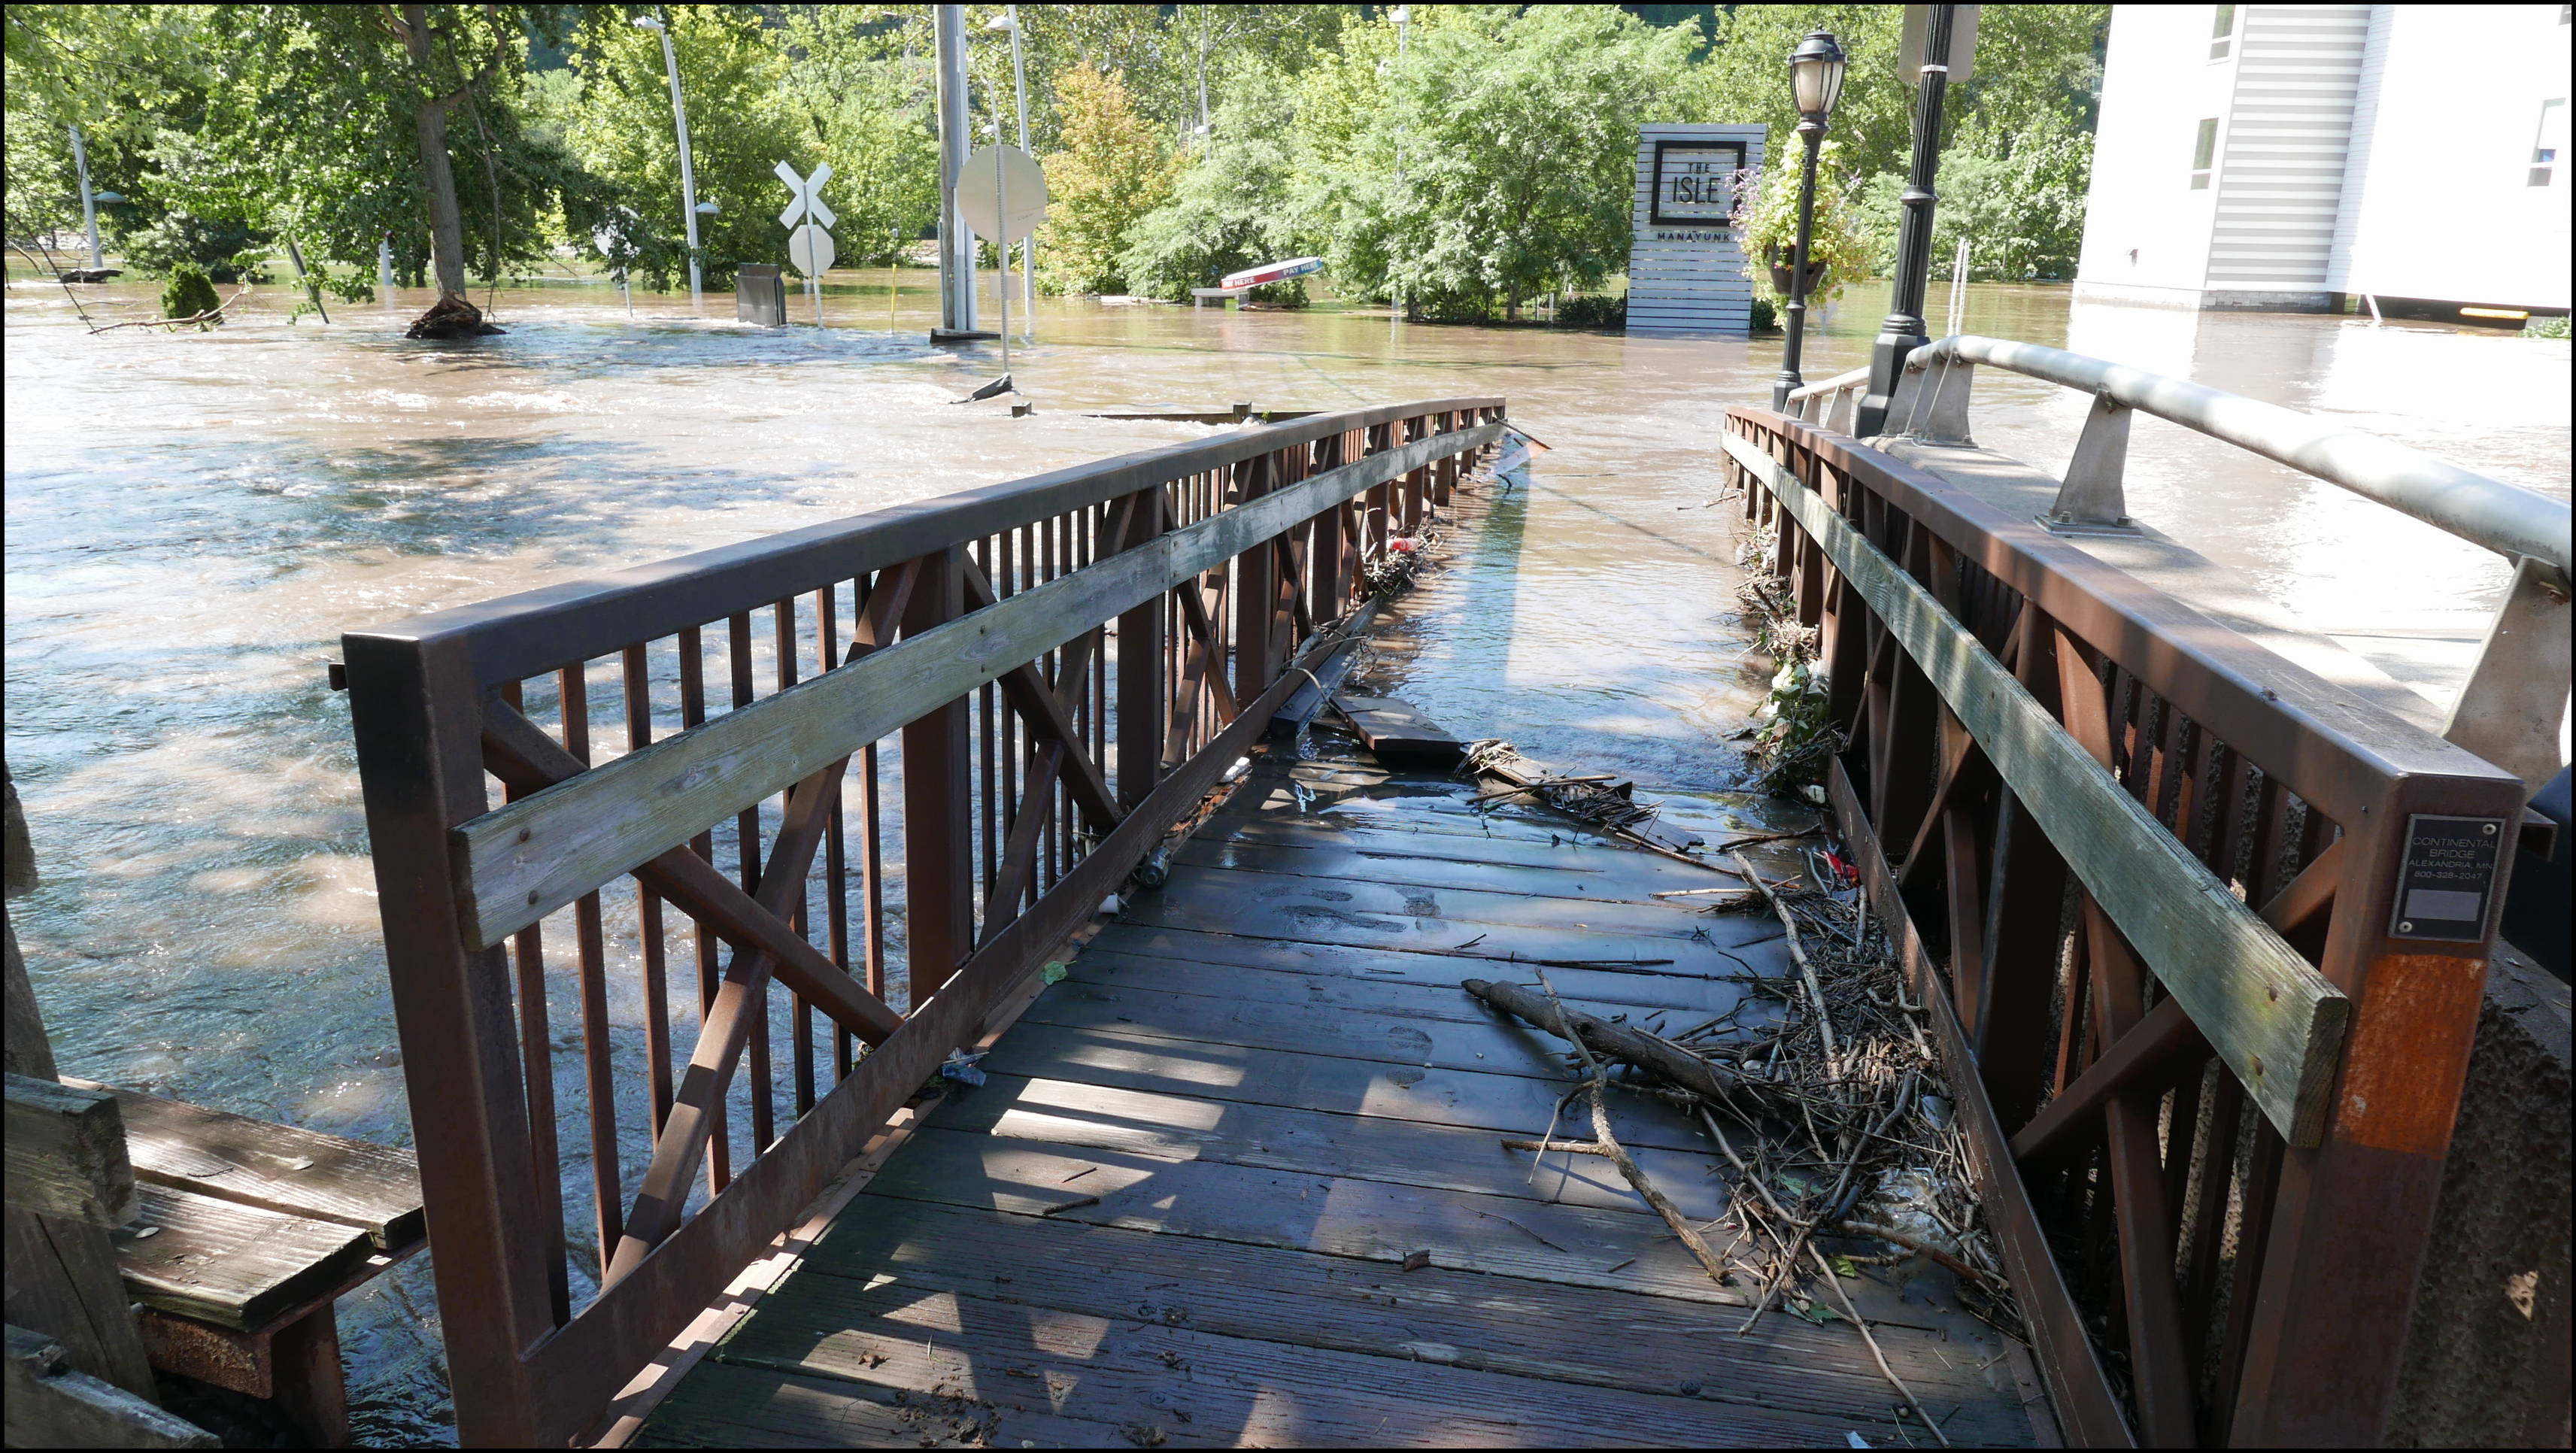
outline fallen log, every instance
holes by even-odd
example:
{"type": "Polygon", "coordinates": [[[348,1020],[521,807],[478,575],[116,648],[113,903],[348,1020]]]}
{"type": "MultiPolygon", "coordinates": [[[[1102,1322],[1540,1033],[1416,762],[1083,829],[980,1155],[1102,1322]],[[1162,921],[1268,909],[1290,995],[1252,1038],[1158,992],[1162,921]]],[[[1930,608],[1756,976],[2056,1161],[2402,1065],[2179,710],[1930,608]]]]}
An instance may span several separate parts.
{"type": "Polygon", "coordinates": [[[1462,986],[1473,995],[1548,1032],[1571,1041],[1580,1033],[1580,1045],[1600,1056],[1634,1065],[1681,1089],[1715,1099],[1737,1084],[1732,1073],[1649,1034],[1569,1009],[1561,1015],[1548,998],[1524,985],[1469,979],[1462,986]]]}

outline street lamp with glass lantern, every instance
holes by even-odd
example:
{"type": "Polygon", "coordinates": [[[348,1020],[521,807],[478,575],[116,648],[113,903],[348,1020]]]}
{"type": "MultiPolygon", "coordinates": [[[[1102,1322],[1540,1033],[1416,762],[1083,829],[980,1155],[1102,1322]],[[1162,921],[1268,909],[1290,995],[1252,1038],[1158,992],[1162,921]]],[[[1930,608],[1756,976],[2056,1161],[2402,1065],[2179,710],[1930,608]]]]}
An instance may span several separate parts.
{"type": "Polygon", "coordinates": [[[1794,99],[1801,118],[1796,130],[1804,143],[1798,220],[1791,269],[1791,295],[1787,305],[1786,338],[1783,369],[1774,385],[1771,406],[1775,412],[1787,412],[1790,392],[1804,385],[1800,369],[1805,319],[1816,172],[1822,138],[1842,87],[1847,57],[1833,35],[1820,29],[1807,35],[1790,57],[1794,99]]]}
{"type": "Polygon", "coordinates": [[[683,198],[690,282],[693,308],[702,304],[700,249],[697,217],[702,211],[711,213],[716,209],[712,205],[702,208],[695,199],[691,148],[675,54],[668,27],[662,19],[654,16],[636,16],[632,22],[635,26],[657,32],[660,36],[674,112],[683,198]]]}

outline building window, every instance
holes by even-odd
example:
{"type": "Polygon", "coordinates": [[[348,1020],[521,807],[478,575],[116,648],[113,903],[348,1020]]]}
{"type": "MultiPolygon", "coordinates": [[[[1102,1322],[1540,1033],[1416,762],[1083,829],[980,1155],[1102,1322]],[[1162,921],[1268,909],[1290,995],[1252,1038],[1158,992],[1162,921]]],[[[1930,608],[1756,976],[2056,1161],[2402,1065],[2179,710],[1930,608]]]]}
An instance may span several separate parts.
{"type": "Polygon", "coordinates": [[[2219,118],[2208,118],[2200,121],[2194,150],[2190,189],[2203,190],[2210,188],[2219,123],[2219,118]]]}
{"type": "Polygon", "coordinates": [[[2229,55],[2239,7],[2232,5],[2219,5],[2214,7],[2215,16],[2209,55],[2212,60],[2224,59],[2229,55]]]}
{"type": "Polygon", "coordinates": [[[2545,187],[2554,185],[2556,162],[2566,143],[2567,113],[2566,98],[2556,98],[2543,101],[2528,177],[2528,186],[2545,187]]]}

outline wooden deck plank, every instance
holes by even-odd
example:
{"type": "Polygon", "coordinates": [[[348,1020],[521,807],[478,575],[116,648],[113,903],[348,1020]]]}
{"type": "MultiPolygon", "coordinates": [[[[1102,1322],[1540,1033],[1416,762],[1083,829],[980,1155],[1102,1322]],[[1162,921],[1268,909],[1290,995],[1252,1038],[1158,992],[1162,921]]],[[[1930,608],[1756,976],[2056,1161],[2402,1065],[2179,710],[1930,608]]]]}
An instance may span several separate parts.
{"type": "Polygon", "coordinates": [[[925,1128],[879,1175],[867,1194],[1070,1219],[1095,1224],[1323,1253],[1399,1265],[1415,1252],[1428,1252],[1431,1265],[1730,1305],[1747,1304],[1746,1291],[1715,1286],[1650,1212],[1558,1205],[1203,1161],[1184,1161],[925,1128]]]}
{"type": "Polygon", "coordinates": [[[1732,878],[1660,857],[1575,844],[1548,845],[1498,839],[1470,844],[1422,843],[1418,834],[1353,833],[1341,840],[1309,834],[1237,835],[1220,841],[1191,840],[1175,856],[1176,864],[1440,888],[1510,887],[1526,893],[1584,901],[1619,901],[1658,905],[1654,892],[1738,886],[1732,878]],[[1637,871],[1638,864],[1649,862],[1671,871],[1637,871]]]}
{"type": "MultiPolygon", "coordinates": [[[[1434,954],[1339,944],[1323,944],[1114,923],[1096,938],[1085,954],[1116,954],[1124,958],[1157,958],[1204,966],[1229,965],[1294,973],[1375,978],[1395,982],[1453,986],[1470,977],[1533,982],[1536,975],[1528,964],[1467,953],[1434,954]]],[[[1670,974],[1650,970],[1548,967],[1549,979],[1569,998],[1626,1010],[1663,1008],[1681,1013],[1697,1009],[1713,1015],[1734,1001],[1741,989],[1731,978],[1670,974]]],[[[1759,975],[1776,976],[1790,967],[1783,941],[1775,940],[1730,949],[1759,975]]],[[[1686,1018],[1675,1029],[1693,1027],[1686,1018]]]]}
{"type": "Polygon", "coordinates": [[[1557,1045],[1525,1027],[1419,1019],[1396,1022],[1370,1021],[1296,1005],[1242,1004],[1218,996],[1084,985],[1081,992],[1043,994],[1024,1015],[1024,1022],[1131,1033],[1161,1040],[1282,1049],[1428,1068],[1475,1069],[1562,1081],[1557,1045]]]}
{"type": "Polygon", "coordinates": [[[728,1366],[767,1365],[779,1371],[908,1388],[950,1388],[1124,1429],[1155,1430],[1171,1446],[1324,1445],[1470,1447],[1831,1446],[1843,1439],[1845,1420],[1689,1397],[1590,1386],[1576,1399],[1551,1383],[1452,1365],[1304,1347],[984,1297],[921,1290],[902,1283],[812,1277],[778,1293],[781,1299],[830,1296],[837,1326],[819,1338],[767,1339],[757,1322],[730,1338],[722,1354],[728,1366]]]}
{"type": "MultiPolygon", "coordinates": [[[[928,1123],[947,1130],[1174,1160],[1220,1161],[1239,1166],[1474,1193],[1508,1199],[1624,1210],[1645,1209],[1633,1191],[1602,1157],[1553,1153],[1533,1175],[1531,1154],[1503,1149],[1503,1136],[1534,1137],[1545,1122],[1504,1132],[1311,1109],[1220,1101],[1087,1084],[1075,1080],[994,1075],[985,1087],[944,1104],[928,1123]]],[[[1642,1144],[1631,1148],[1638,1163],[1685,1214],[1702,1221],[1725,1215],[1727,1208],[1712,1148],[1673,1150],[1642,1144]]]]}
{"type": "MultiPolygon", "coordinates": [[[[988,1073],[1073,1079],[1100,1086],[1272,1105],[1301,1105],[1507,1134],[1538,1134],[1566,1086],[1564,1081],[1470,1070],[1423,1068],[1280,1050],[1155,1040],[1145,1037],[1030,1023],[1014,1030],[981,1061],[988,1073]]],[[[1619,1094],[1609,1103],[1615,1131],[1625,1144],[1680,1149],[1705,1148],[1698,1131],[1664,1105],[1619,1094]]]]}
{"type": "MultiPolygon", "coordinates": [[[[1463,979],[1480,978],[1540,987],[1536,974],[1526,966],[1466,964],[1433,956],[1418,956],[1410,967],[1426,965],[1437,971],[1312,973],[1250,966],[1216,966],[1156,955],[1128,953],[1094,947],[1070,965],[1069,980],[1080,984],[1213,995],[1245,1002],[1308,1005],[1341,1013],[1493,1023],[1495,1012],[1461,988],[1463,979]]],[[[1777,998],[1732,980],[1665,979],[1552,968],[1548,977],[1569,1007],[1668,1034],[1681,1034],[1733,1009],[1739,1023],[1751,1028],[1777,1019],[1777,998]],[[1614,990],[1617,996],[1587,991],[1614,990]]],[[[1352,961],[1381,969],[1388,955],[1356,950],[1352,961]]],[[[1784,977],[1776,981],[1786,990],[1798,982],[1784,977]]]]}
{"type": "Polygon", "coordinates": [[[425,1234],[425,1214],[415,1157],[406,1150],[223,1112],[121,1087],[74,1082],[115,1094],[124,1118],[129,1153],[139,1178],[218,1199],[366,1229],[378,1250],[406,1248],[425,1234]]]}
{"type": "MultiPolygon", "coordinates": [[[[887,1276],[919,1293],[1018,1299],[1027,1304],[1242,1337],[1600,1386],[1847,1417],[1884,1414],[1886,1386],[1866,1360],[1853,1360],[1848,1328],[1768,1316],[1744,1339],[1731,1335],[1741,1315],[1694,1304],[1428,1268],[1408,1274],[1382,1264],[954,1207],[890,1202],[836,1224],[806,1262],[802,1283],[729,1344],[727,1353],[774,1361],[825,1339],[846,1323],[834,1279],[865,1284],[887,1276]]],[[[2012,1404],[1991,1401],[2011,1380],[2000,1364],[1981,1372],[1934,1334],[1893,1326],[1881,1338],[1893,1366],[1943,1418],[1953,1402],[1966,1405],[1947,1427],[1961,1442],[2026,1443],[2029,1428],[2012,1404]]]]}
{"type": "MultiPolygon", "coordinates": [[[[1225,931],[1304,937],[1267,928],[1285,911],[1301,926],[1311,917],[1332,925],[1355,918],[1420,920],[1543,931],[1576,930],[1659,940],[1705,936],[1722,945],[1767,936],[1768,926],[1752,916],[1714,916],[1683,906],[1586,898],[1581,895],[1541,896],[1547,888],[1561,888],[1566,878],[1547,870],[1496,865],[1488,870],[1492,887],[1437,888],[1356,878],[1333,879],[1241,869],[1176,865],[1164,890],[1138,899],[1134,921],[1201,927],[1232,923],[1225,931]]],[[[1447,947],[1474,934],[1446,934],[1447,947]]],[[[1372,935],[1389,931],[1370,922],[1372,935]]],[[[1325,941],[1338,941],[1328,928],[1325,941]]]]}
{"type": "Polygon", "coordinates": [[[330,1291],[370,1254],[370,1238],[363,1229],[266,1210],[148,1182],[139,1187],[143,1211],[137,1223],[113,1233],[119,1270],[131,1295],[149,1307],[239,1330],[261,1326],[286,1309],[330,1291]]]}
{"type": "Polygon", "coordinates": [[[1063,1416],[1020,1402],[997,1404],[957,1391],[937,1392],[829,1377],[801,1377],[762,1366],[735,1366],[716,1358],[700,1365],[656,1411],[648,1428],[628,1446],[735,1448],[774,1447],[1034,1447],[1093,1448],[1128,1446],[1131,1441],[1119,1426],[1063,1416]]]}

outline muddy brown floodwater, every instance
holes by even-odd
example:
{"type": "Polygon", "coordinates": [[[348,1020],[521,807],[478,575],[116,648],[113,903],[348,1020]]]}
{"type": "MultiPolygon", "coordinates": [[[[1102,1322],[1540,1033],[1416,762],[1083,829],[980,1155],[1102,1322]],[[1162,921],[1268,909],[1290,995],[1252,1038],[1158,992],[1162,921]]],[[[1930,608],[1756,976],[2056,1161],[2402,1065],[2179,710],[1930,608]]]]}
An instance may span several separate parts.
{"type": "MultiPolygon", "coordinates": [[[[1542,330],[1404,326],[1359,313],[1249,313],[1051,302],[1013,363],[1040,411],[1026,420],[947,402],[997,370],[991,354],[928,348],[929,279],[909,274],[890,332],[883,274],[831,294],[829,329],[754,330],[692,318],[668,297],[624,307],[603,287],[518,288],[500,301],[507,336],[461,345],[402,341],[408,307],[336,306],[331,326],[289,323],[281,290],[217,333],[83,332],[59,288],[14,282],[6,309],[6,756],[23,792],[45,884],[10,908],[66,1071],[399,1145],[410,1135],[345,712],[324,679],[341,630],[1212,432],[1196,425],[1087,419],[1081,409],[1146,404],[1329,408],[1418,397],[1497,394],[1552,451],[1450,549],[1435,610],[1410,612],[1385,677],[1453,729],[1683,792],[1725,791],[1743,779],[1728,740],[1759,690],[1735,631],[1729,512],[1710,506],[1723,408],[1766,395],[1777,341],[1654,341],[1542,330]]],[[[2221,318],[2070,306],[2062,289],[1975,288],[1970,329],[2081,348],[2320,411],[2564,496],[2568,477],[2568,346],[2313,318],[2221,318]]],[[[2502,568],[2426,529],[2157,425],[2140,426],[2132,508],[2251,577],[2298,614],[2471,622],[2501,591],[2502,568]]],[[[343,1305],[357,1434],[371,1444],[449,1439],[435,1308],[419,1261],[343,1305]]],[[[2053,467],[2069,452],[2083,401],[2010,379],[1979,383],[1979,439],[2053,467]]],[[[1826,311],[1809,378],[1861,362],[1884,289],[1826,311]]],[[[113,316],[135,316],[145,289],[90,289],[113,316]]]]}

